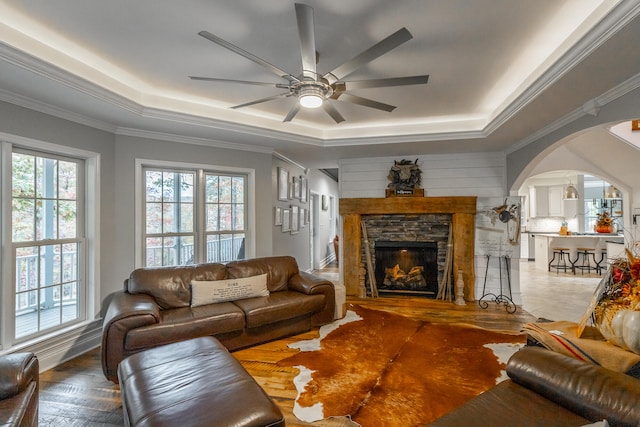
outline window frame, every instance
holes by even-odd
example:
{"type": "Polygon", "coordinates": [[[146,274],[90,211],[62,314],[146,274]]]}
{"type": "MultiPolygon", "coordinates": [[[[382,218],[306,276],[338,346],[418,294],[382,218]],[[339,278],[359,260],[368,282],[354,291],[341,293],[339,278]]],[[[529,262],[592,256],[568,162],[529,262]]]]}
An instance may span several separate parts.
{"type": "MultiPolygon", "coordinates": [[[[159,169],[175,171],[196,171],[196,186],[195,197],[204,200],[204,174],[217,174],[242,175],[246,177],[246,197],[245,258],[255,257],[255,169],[224,166],[217,165],[145,159],[136,158],[135,163],[134,189],[135,193],[135,242],[134,246],[135,268],[141,268],[145,266],[145,238],[146,234],[145,225],[145,169],[159,169]]],[[[197,262],[203,262],[204,256],[204,247],[206,236],[203,213],[196,202],[196,210],[194,219],[197,262]]]]}
{"type": "Polygon", "coordinates": [[[98,243],[100,239],[100,165],[101,155],[95,152],[4,133],[0,133],[0,169],[2,176],[2,185],[0,189],[2,205],[0,233],[1,249],[0,279],[9,286],[1,286],[2,303],[0,301],[0,347],[3,351],[19,346],[23,348],[64,334],[70,330],[78,329],[94,322],[94,318],[100,313],[100,251],[98,243]],[[78,199],[83,201],[83,214],[81,219],[84,236],[76,236],[81,239],[82,253],[79,270],[79,280],[83,286],[78,292],[78,300],[80,316],[78,320],[19,339],[15,339],[15,293],[13,288],[15,275],[15,247],[23,243],[13,243],[12,222],[12,184],[11,180],[12,166],[12,155],[14,151],[27,151],[44,157],[65,158],[82,161],[84,165],[82,172],[84,179],[78,199]]]}

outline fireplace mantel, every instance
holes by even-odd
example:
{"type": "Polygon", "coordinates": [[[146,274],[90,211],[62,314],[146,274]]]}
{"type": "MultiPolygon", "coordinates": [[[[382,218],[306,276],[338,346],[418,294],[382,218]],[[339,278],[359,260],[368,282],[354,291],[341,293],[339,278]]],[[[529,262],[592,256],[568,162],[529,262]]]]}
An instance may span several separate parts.
{"type": "Polygon", "coordinates": [[[474,263],[476,197],[390,197],[388,198],[341,198],[339,202],[339,211],[342,218],[343,234],[341,239],[343,279],[347,294],[354,296],[358,295],[362,254],[361,235],[361,215],[389,214],[452,214],[453,252],[453,271],[462,270],[465,287],[465,300],[471,301],[475,300],[474,291],[475,282],[474,263]]]}

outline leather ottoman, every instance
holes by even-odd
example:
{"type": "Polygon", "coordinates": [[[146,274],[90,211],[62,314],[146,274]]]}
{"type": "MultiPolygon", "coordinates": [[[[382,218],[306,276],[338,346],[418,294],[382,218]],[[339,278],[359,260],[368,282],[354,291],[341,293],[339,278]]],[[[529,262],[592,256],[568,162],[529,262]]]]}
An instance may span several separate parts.
{"type": "Polygon", "coordinates": [[[202,337],[145,350],[128,357],[119,364],[118,371],[125,426],[181,426],[244,426],[248,427],[269,426],[285,426],[284,418],[280,410],[256,382],[219,341],[212,337],[202,337]]]}

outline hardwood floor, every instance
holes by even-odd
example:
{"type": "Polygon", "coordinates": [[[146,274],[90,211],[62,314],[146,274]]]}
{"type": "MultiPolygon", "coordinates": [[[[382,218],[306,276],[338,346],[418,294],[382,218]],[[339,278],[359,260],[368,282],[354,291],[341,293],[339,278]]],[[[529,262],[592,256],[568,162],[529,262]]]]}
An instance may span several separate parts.
{"type": "MultiPolygon", "coordinates": [[[[119,387],[105,379],[100,368],[100,350],[96,349],[53,369],[40,374],[40,426],[122,426],[123,422],[119,387]]],[[[492,304],[486,309],[479,308],[477,304],[470,303],[465,306],[458,306],[451,303],[420,298],[398,297],[386,297],[375,299],[349,299],[347,304],[357,304],[370,308],[389,311],[403,315],[435,322],[466,322],[487,328],[512,331],[519,331],[522,324],[534,320],[532,316],[518,308],[517,314],[508,314],[503,307],[492,304]]],[[[275,363],[298,351],[287,348],[288,343],[302,339],[317,338],[317,329],[306,333],[232,353],[277,403],[285,415],[287,426],[306,426],[310,424],[299,421],[292,413],[296,392],[292,381],[298,370],[279,366],[275,363]]],[[[312,425],[323,425],[317,422],[312,425]]]]}

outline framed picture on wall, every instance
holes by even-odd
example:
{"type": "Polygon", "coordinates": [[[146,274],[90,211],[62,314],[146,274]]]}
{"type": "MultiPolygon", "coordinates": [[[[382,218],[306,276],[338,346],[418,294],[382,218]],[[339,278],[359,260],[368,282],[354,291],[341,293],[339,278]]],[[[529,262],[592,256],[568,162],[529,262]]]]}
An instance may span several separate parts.
{"type": "Polygon", "coordinates": [[[283,209],[282,212],[282,232],[290,232],[291,230],[291,213],[290,209],[283,209]]]}
{"type": "Polygon", "coordinates": [[[299,207],[297,206],[293,206],[292,204],[291,209],[291,234],[295,234],[299,232],[299,207]]]}
{"type": "Polygon", "coordinates": [[[305,221],[306,213],[307,209],[303,208],[300,209],[299,223],[301,228],[306,226],[307,224],[305,221]]]}
{"type": "Polygon", "coordinates": [[[327,196],[323,194],[321,198],[322,204],[322,210],[324,211],[328,210],[329,206],[328,205],[328,198],[327,196]]]}
{"type": "Polygon", "coordinates": [[[300,201],[304,203],[306,203],[308,199],[308,183],[307,178],[303,177],[300,177],[300,201]]]}
{"type": "Polygon", "coordinates": [[[293,184],[293,199],[300,199],[300,178],[296,176],[294,176],[292,180],[293,184]]]}
{"type": "Polygon", "coordinates": [[[287,169],[278,166],[278,200],[283,201],[288,201],[289,181],[289,173],[287,169]]]}
{"type": "Polygon", "coordinates": [[[282,208],[280,207],[275,207],[274,210],[274,225],[276,225],[277,226],[282,225],[282,208]]]}

